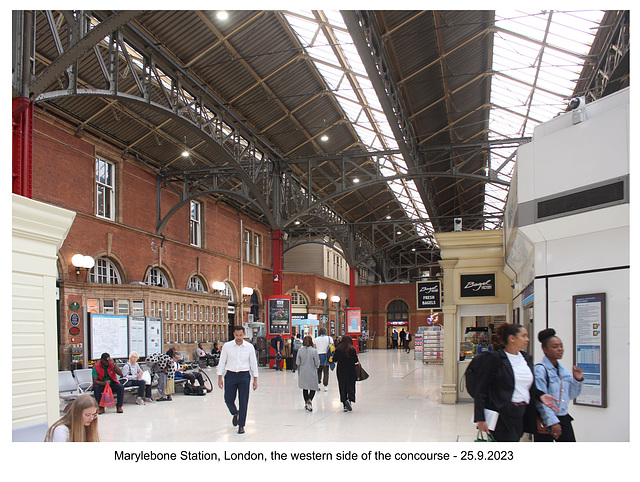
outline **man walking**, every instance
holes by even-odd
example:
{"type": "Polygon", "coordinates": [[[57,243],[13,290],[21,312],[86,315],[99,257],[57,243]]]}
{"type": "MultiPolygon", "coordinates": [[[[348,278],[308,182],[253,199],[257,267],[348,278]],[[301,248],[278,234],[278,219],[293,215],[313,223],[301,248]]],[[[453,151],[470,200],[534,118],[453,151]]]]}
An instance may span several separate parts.
{"type": "Polygon", "coordinates": [[[324,384],[324,391],[328,391],[329,367],[329,362],[327,356],[327,350],[329,345],[333,343],[332,337],[327,335],[326,328],[323,327],[319,329],[319,334],[315,341],[315,346],[319,356],[320,364],[317,370],[318,376],[318,380],[319,390],[324,384]],[[324,374],[324,380],[322,379],[324,374]]]}
{"type": "Polygon", "coordinates": [[[232,424],[238,427],[238,434],[244,434],[246,420],[251,378],[253,376],[253,390],[257,390],[258,382],[258,369],[254,346],[244,339],[244,328],[240,326],[235,326],[233,331],[234,339],[224,344],[221,353],[217,369],[218,377],[218,385],[220,389],[224,389],[224,400],[232,416],[232,424]],[[236,407],[236,395],[238,399],[238,407],[236,407]]]}

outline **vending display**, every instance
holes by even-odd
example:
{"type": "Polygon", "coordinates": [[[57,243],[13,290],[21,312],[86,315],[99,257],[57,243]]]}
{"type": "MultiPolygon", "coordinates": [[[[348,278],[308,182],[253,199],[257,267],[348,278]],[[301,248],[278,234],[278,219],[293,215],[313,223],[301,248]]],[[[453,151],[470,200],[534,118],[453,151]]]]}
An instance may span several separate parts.
{"type": "Polygon", "coordinates": [[[425,327],[422,332],[423,342],[423,363],[443,363],[443,349],[444,337],[443,328],[440,326],[425,327]]]}

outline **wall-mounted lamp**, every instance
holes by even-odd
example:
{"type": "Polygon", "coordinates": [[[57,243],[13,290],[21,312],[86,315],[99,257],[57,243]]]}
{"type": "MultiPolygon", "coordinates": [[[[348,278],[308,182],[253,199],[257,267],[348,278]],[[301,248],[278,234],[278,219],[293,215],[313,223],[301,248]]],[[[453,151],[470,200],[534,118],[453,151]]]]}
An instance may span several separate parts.
{"type": "Polygon", "coordinates": [[[224,282],[218,281],[214,281],[212,284],[212,289],[216,292],[221,292],[225,290],[226,288],[226,286],[224,282]]]}
{"type": "Polygon", "coordinates": [[[336,295],[334,295],[331,297],[331,301],[334,303],[339,303],[340,301],[340,296],[336,295]]]}
{"type": "Polygon", "coordinates": [[[327,293],[325,292],[319,292],[318,295],[318,299],[321,301],[323,301],[327,299],[327,293]]]}
{"type": "Polygon", "coordinates": [[[248,287],[243,287],[242,290],[243,299],[246,303],[247,302],[253,293],[254,290],[252,288],[248,287]]]}
{"type": "Polygon", "coordinates": [[[89,271],[93,268],[95,264],[95,260],[91,256],[87,256],[80,254],[75,254],[72,258],[72,263],[76,270],[76,277],[78,277],[81,269],[89,271]]]}

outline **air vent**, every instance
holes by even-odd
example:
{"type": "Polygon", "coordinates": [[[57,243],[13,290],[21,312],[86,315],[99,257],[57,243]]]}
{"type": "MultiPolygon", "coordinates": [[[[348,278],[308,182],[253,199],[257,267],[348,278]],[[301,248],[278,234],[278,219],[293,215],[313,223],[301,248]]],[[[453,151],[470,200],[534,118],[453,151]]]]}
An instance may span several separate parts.
{"type": "Polygon", "coordinates": [[[628,202],[628,194],[627,182],[628,178],[623,178],[599,184],[595,186],[566,193],[542,200],[537,203],[537,214],[536,221],[542,221],[551,218],[559,217],[600,208],[606,207],[617,204],[628,202]]]}

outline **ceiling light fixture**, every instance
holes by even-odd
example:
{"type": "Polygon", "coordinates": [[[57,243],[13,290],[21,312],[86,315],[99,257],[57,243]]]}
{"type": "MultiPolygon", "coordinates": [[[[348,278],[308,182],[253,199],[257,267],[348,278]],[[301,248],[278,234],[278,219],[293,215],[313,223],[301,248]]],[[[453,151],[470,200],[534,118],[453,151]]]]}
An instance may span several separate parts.
{"type": "Polygon", "coordinates": [[[226,11],[218,11],[216,15],[219,20],[227,20],[229,16],[228,12],[226,11]]]}

